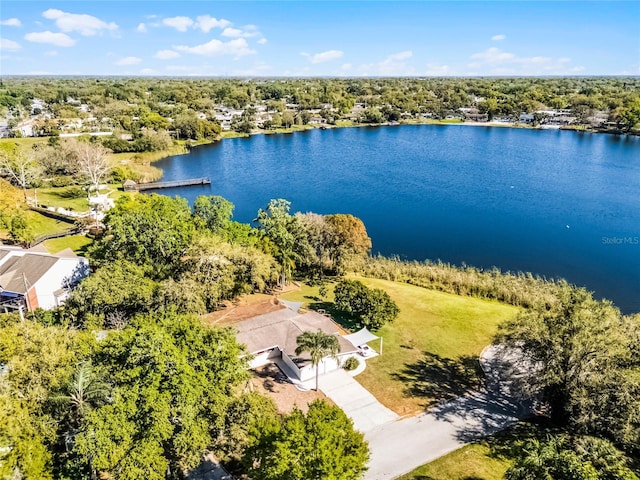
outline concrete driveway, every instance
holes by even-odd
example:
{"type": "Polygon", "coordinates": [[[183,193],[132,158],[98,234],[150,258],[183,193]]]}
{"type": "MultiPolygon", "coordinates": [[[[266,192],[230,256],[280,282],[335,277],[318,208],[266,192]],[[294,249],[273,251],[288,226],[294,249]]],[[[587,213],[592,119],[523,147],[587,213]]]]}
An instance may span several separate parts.
{"type": "Polygon", "coordinates": [[[395,478],[437,458],[457,449],[468,443],[501,430],[529,415],[529,405],[513,398],[510,386],[513,379],[522,374],[522,370],[531,366],[519,364],[518,353],[498,346],[491,346],[484,350],[480,360],[487,379],[487,388],[452,400],[437,406],[425,413],[418,416],[384,424],[365,432],[365,438],[369,443],[371,455],[369,469],[364,476],[364,480],[386,480],[395,478]]]}
{"type": "Polygon", "coordinates": [[[439,406],[421,415],[382,425],[365,433],[365,438],[369,443],[371,455],[369,469],[364,476],[364,480],[374,480],[393,479],[437,458],[457,449],[472,441],[494,433],[518,421],[519,417],[519,409],[513,404],[500,402],[487,392],[483,391],[461,397],[439,406]]]}
{"type": "Polygon", "coordinates": [[[353,420],[356,429],[365,433],[377,427],[394,421],[398,419],[398,415],[381,404],[378,400],[343,369],[339,369],[333,372],[323,375],[319,379],[319,386],[322,391],[353,420]]]}

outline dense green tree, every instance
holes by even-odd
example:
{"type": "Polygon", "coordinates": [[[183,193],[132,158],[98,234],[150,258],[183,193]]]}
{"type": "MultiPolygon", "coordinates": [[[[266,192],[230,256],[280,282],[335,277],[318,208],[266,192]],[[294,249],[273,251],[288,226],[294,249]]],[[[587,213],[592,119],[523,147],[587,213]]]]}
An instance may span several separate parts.
{"type": "Polygon", "coordinates": [[[219,234],[228,229],[233,212],[234,204],[220,196],[199,196],[194,200],[193,213],[195,217],[202,219],[208,229],[214,233],[219,234]]]}
{"type": "Polygon", "coordinates": [[[101,344],[94,361],[110,371],[114,388],[111,402],[86,414],[83,430],[76,438],[74,451],[88,460],[91,469],[119,479],[150,479],[181,478],[183,472],[199,463],[204,451],[212,442],[212,432],[223,425],[224,413],[235,386],[246,377],[245,363],[240,357],[242,350],[235,340],[234,334],[230,330],[205,328],[197,318],[166,313],[136,318],[125,330],[111,333],[101,344]]]}
{"type": "Polygon", "coordinates": [[[72,321],[74,325],[83,326],[95,324],[109,328],[123,328],[130,318],[137,314],[149,311],[152,307],[157,284],[154,280],[146,277],[147,269],[125,260],[116,260],[105,265],[83,281],[72,293],[66,303],[64,311],[65,317],[72,321]]]}
{"type": "Polygon", "coordinates": [[[386,292],[380,289],[370,289],[361,282],[357,280],[342,280],[334,288],[335,303],[338,308],[344,311],[351,313],[356,316],[365,327],[373,329],[378,329],[386,323],[393,321],[399,313],[399,309],[395,303],[386,292]]]}
{"type": "Polygon", "coordinates": [[[94,341],[92,335],[56,326],[47,327],[28,320],[15,323],[8,322],[0,327],[0,421],[0,478],[48,479],[53,477],[53,462],[51,446],[56,443],[57,436],[56,427],[57,423],[49,404],[51,396],[65,387],[72,375],[75,362],[89,351],[94,341]]]}
{"type": "Polygon", "coordinates": [[[352,422],[340,408],[317,400],[310,404],[307,414],[297,409],[282,418],[282,420],[265,426],[251,446],[245,452],[244,463],[252,480],[299,480],[316,479],[339,480],[357,480],[363,476],[369,456],[368,447],[361,433],[354,430],[352,422]]]}
{"type": "Polygon", "coordinates": [[[173,123],[173,128],[176,133],[178,139],[198,139],[198,120],[194,112],[180,114],[176,117],[173,123]]]}
{"type": "Polygon", "coordinates": [[[231,400],[225,411],[224,422],[217,430],[215,435],[214,446],[217,452],[227,460],[237,462],[241,461],[244,452],[251,442],[260,436],[265,426],[271,425],[278,421],[278,414],[276,406],[272,399],[255,392],[251,392],[239,396],[231,400]]]}
{"type": "Polygon", "coordinates": [[[538,480],[542,479],[557,480],[638,480],[637,476],[628,468],[625,456],[608,441],[592,437],[571,438],[565,435],[554,435],[544,441],[530,440],[523,446],[524,455],[517,459],[514,465],[509,468],[505,475],[506,480],[538,480]]]}
{"type": "Polygon", "coordinates": [[[295,351],[296,355],[300,355],[304,352],[308,352],[311,359],[311,363],[315,370],[316,392],[319,388],[319,365],[325,357],[329,357],[337,361],[337,357],[340,348],[337,337],[334,335],[328,334],[320,330],[316,332],[306,331],[297,337],[297,347],[295,351]]]}
{"type": "Polygon", "coordinates": [[[155,278],[164,278],[173,271],[180,262],[195,233],[195,227],[191,215],[191,210],[186,200],[178,197],[173,198],[162,195],[139,195],[132,197],[122,197],[108,213],[105,219],[108,229],[104,237],[98,242],[91,255],[100,261],[111,261],[120,258],[149,268],[155,278]]]}
{"type": "Polygon", "coordinates": [[[272,199],[265,210],[259,210],[255,221],[277,248],[274,255],[282,267],[282,278],[283,284],[290,277],[297,261],[304,259],[310,251],[310,247],[306,241],[306,234],[303,226],[299,219],[289,213],[290,207],[290,202],[283,199],[272,199]]]}
{"type": "Polygon", "coordinates": [[[288,111],[286,111],[282,114],[281,121],[283,127],[284,125],[284,128],[289,128],[293,125],[294,121],[294,114],[288,111]]]}
{"type": "Polygon", "coordinates": [[[581,433],[603,435],[631,449],[637,448],[640,435],[639,401],[640,387],[636,372],[639,360],[634,345],[638,343],[637,326],[632,318],[621,317],[620,312],[607,301],[596,301],[586,290],[565,285],[559,289],[557,302],[553,304],[540,304],[522,312],[514,319],[502,325],[499,340],[521,350],[531,367],[530,375],[521,384],[525,395],[539,395],[549,406],[552,418],[557,424],[569,427],[581,433]]]}
{"type": "Polygon", "coordinates": [[[380,110],[374,107],[368,107],[364,112],[363,117],[361,121],[364,123],[376,124],[381,123],[385,120],[383,115],[380,110]]]}

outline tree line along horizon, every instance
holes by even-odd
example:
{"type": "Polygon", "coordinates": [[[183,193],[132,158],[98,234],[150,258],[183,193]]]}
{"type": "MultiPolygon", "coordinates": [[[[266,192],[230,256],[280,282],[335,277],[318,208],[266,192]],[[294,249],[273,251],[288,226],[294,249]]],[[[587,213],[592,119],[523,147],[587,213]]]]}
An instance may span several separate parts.
{"type": "Polygon", "coordinates": [[[246,361],[231,329],[205,326],[197,315],[219,308],[220,303],[244,293],[267,292],[294,277],[333,289],[336,307],[353,317],[355,324],[377,329],[400,313],[390,296],[349,278],[350,273],[410,283],[447,292],[501,301],[521,307],[516,317],[501,326],[495,340],[522,350],[536,368],[519,386],[518,393],[543,405],[551,436],[525,448],[506,478],[609,479],[619,478],[635,480],[640,440],[640,315],[623,316],[610,301],[594,299],[591,293],[561,281],[547,281],[528,274],[513,274],[428,262],[408,262],[369,255],[371,243],[362,220],[348,214],[290,213],[290,202],[276,198],[256,214],[255,227],[232,220],[233,204],[220,196],[200,196],[191,208],[185,199],[152,194],[121,197],[105,218],[106,229],[86,252],[96,271],[78,285],[62,309],[35,312],[23,323],[16,315],[0,315],[0,477],[149,479],[180,478],[199,463],[205,451],[214,451],[231,470],[257,480],[332,478],[348,480],[360,478],[368,460],[367,444],[339,408],[316,401],[306,414],[298,410],[280,416],[269,399],[242,389],[248,377],[246,361]],[[95,336],[101,329],[109,332],[103,340],[95,336]],[[331,449],[317,448],[330,443],[331,449]]]}
{"type": "Polygon", "coordinates": [[[105,145],[115,151],[147,151],[158,146],[141,134],[145,129],[159,132],[171,129],[179,139],[214,139],[220,132],[220,124],[214,119],[216,107],[245,110],[234,121],[232,127],[237,132],[247,133],[256,127],[255,107],[262,104],[275,115],[264,128],[287,128],[294,124],[309,124],[313,111],[329,123],[348,117],[356,102],[365,106],[359,121],[363,123],[376,123],[399,120],[406,114],[415,119],[426,113],[439,120],[457,113],[460,108],[473,107],[490,118],[497,116],[516,118],[521,114],[550,109],[566,109],[576,118],[579,125],[588,125],[590,116],[599,111],[621,131],[630,131],[638,126],[640,119],[640,80],[636,77],[628,77],[502,78],[397,78],[215,79],[72,77],[1,77],[0,82],[0,115],[8,119],[10,128],[31,115],[33,99],[44,100],[49,118],[37,124],[38,134],[45,136],[58,134],[58,120],[93,117],[96,124],[133,135],[133,142],[114,138],[104,138],[105,145]],[[89,111],[78,111],[78,104],[88,104],[89,111]]]}

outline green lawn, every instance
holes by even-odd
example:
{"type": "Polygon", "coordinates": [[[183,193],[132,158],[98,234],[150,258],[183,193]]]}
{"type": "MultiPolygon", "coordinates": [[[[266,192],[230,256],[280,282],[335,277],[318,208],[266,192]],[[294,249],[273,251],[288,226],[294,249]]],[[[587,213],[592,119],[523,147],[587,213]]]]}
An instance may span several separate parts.
{"type": "Polygon", "coordinates": [[[67,248],[71,248],[77,255],[84,255],[86,252],[86,248],[92,243],[91,239],[83,235],[75,235],[71,236],[47,240],[43,244],[50,254],[55,254],[67,248]]]}
{"type": "MultiPolygon", "coordinates": [[[[367,361],[367,369],[355,378],[385,405],[401,415],[414,414],[441,400],[462,394],[467,390],[482,386],[482,377],[477,359],[482,349],[490,343],[499,323],[516,315],[517,308],[496,302],[443,293],[403,283],[365,278],[360,278],[368,287],[384,289],[400,307],[400,314],[396,321],[381,328],[376,334],[383,336],[383,355],[367,361]]],[[[310,308],[323,308],[333,314],[337,321],[351,328],[355,327],[350,319],[331,309],[332,294],[327,295],[327,299],[319,299],[318,287],[304,286],[302,290],[284,294],[282,298],[294,301],[305,301],[310,308]]],[[[378,349],[377,342],[372,342],[371,347],[378,349]]]]}
{"type": "MultiPolygon", "coordinates": [[[[41,188],[36,190],[37,200],[39,205],[43,205],[49,207],[60,207],[80,212],[86,211],[90,208],[88,203],[86,191],[79,186],[68,186],[66,187],[55,187],[41,188]]],[[[29,194],[33,199],[34,190],[29,190],[29,194]]]]}
{"type": "Polygon", "coordinates": [[[492,457],[490,446],[484,444],[472,444],[461,448],[432,462],[422,466],[405,475],[401,476],[398,480],[501,480],[511,463],[508,459],[492,457]]]}
{"type": "Polygon", "coordinates": [[[523,447],[528,439],[544,440],[551,431],[543,422],[522,422],[509,428],[484,439],[476,443],[470,444],[417,468],[408,474],[401,476],[398,480],[500,480],[504,478],[504,474],[517,458],[524,454],[523,447]]]}

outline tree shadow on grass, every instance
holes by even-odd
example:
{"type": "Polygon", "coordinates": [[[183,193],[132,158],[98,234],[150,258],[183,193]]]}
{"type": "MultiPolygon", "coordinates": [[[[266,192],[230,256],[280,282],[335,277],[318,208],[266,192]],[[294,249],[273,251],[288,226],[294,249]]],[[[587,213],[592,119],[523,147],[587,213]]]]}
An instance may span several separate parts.
{"type": "Polygon", "coordinates": [[[395,379],[405,384],[405,395],[426,399],[425,407],[463,395],[469,391],[481,388],[484,384],[484,377],[477,357],[471,356],[464,356],[454,359],[444,357],[425,351],[424,357],[415,363],[406,365],[400,372],[394,374],[395,379]]]}

